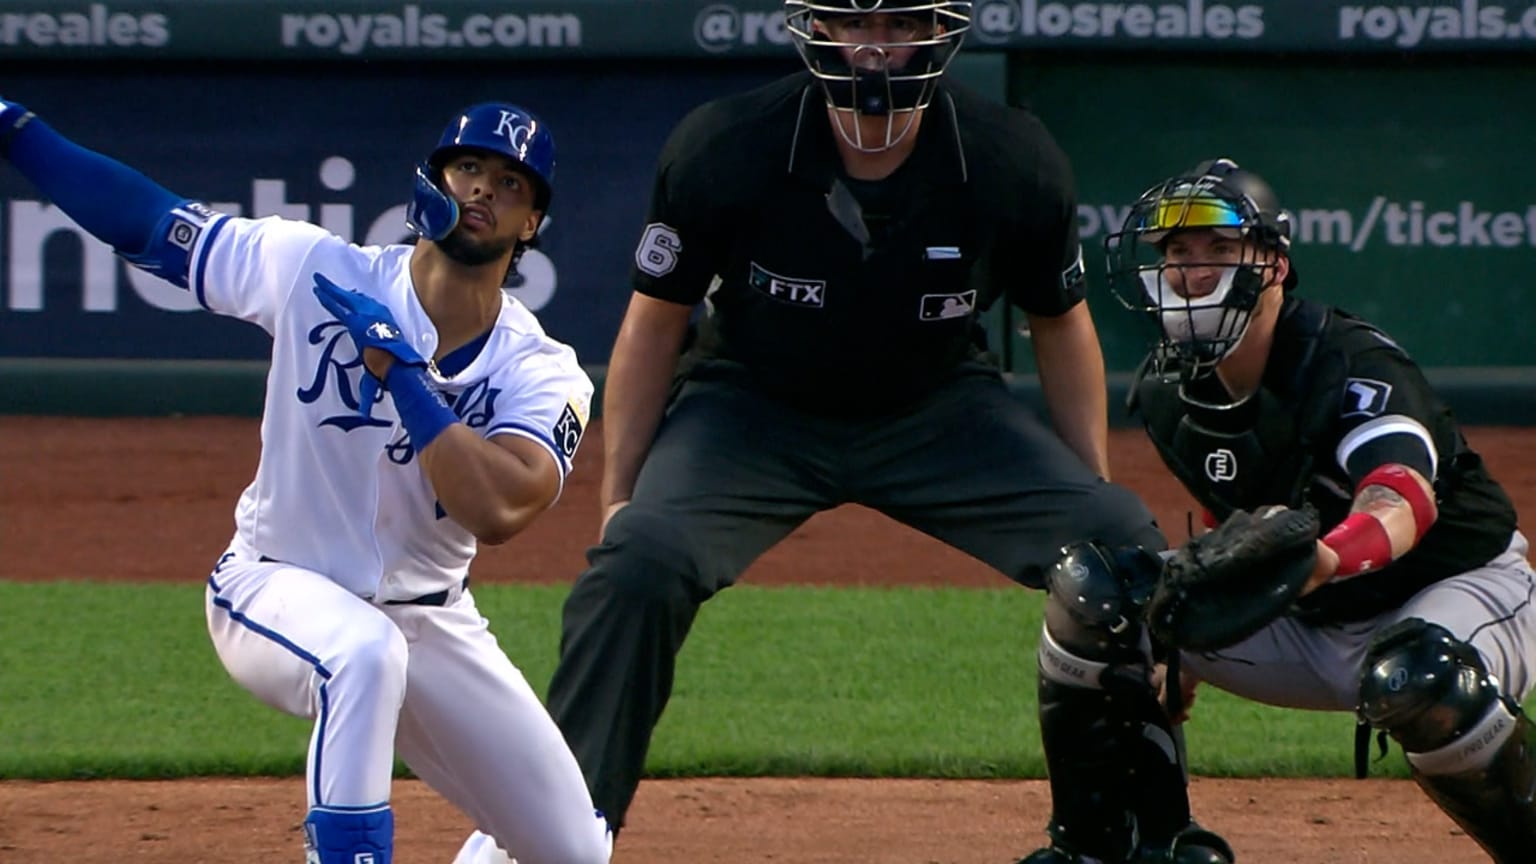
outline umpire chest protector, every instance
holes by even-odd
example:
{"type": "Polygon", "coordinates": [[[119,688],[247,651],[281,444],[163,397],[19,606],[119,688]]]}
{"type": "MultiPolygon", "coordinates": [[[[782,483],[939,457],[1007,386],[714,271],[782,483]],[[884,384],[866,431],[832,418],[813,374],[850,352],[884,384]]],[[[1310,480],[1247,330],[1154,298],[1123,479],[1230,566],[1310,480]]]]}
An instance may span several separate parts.
{"type": "Polygon", "coordinates": [[[1260,389],[1241,403],[1221,405],[1227,397],[1214,376],[1187,382],[1153,355],[1141,366],[1129,400],[1131,409],[1141,414],[1150,437],[1165,464],[1198,501],[1220,521],[1235,510],[1277,503],[1297,509],[1307,502],[1319,442],[1327,442],[1347,364],[1338,353],[1320,349],[1320,337],[1330,318],[1327,309],[1315,304],[1300,304],[1280,323],[1273,350],[1260,389]]]}
{"type": "Polygon", "coordinates": [[[977,314],[995,299],[971,275],[985,251],[951,100],[943,92],[930,108],[912,156],[887,179],[866,183],[843,176],[819,89],[805,88],[796,118],[779,121],[794,132],[784,162],[763,158],[757,186],[742,203],[718,271],[720,285],[712,294],[713,313],[704,323],[705,346],[717,355],[749,365],[760,384],[801,401],[847,404],[865,398],[878,402],[901,401],[904,393],[921,393],[972,352],[979,340],[977,314]]]}
{"type": "Polygon", "coordinates": [[[1003,297],[1032,314],[1059,315],[1081,299],[1080,257],[1069,169],[1054,142],[1033,116],[945,83],[923,115],[909,154],[886,176],[874,180],[849,174],[822,93],[809,75],[797,75],[692,111],[671,138],[661,160],[648,230],[637,258],[636,291],[684,305],[705,302],[689,374],[728,375],[817,413],[887,414],[920,400],[956,375],[971,374],[987,349],[980,313],[1003,297]]]}

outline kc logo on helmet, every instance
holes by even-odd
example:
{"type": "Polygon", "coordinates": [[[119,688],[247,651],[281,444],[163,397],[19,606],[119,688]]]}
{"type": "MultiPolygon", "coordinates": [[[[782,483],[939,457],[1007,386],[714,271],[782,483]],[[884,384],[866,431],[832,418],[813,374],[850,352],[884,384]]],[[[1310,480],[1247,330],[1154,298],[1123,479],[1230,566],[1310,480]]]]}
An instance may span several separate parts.
{"type": "Polygon", "coordinates": [[[697,14],[694,26],[696,42],[704,50],[711,53],[724,53],[738,46],[775,45],[788,45],[791,41],[783,11],[742,13],[735,5],[719,3],[707,6],[697,14]]]}
{"type": "Polygon", "coordinates": [[[514,125],[515,120],[521,119],[517,114],[501,109],[498,124],[493,134],[506,136],[512,149],[522,154],[526,149],[528,142],[534,131],[533,124],[522,124],[514,125]]]}

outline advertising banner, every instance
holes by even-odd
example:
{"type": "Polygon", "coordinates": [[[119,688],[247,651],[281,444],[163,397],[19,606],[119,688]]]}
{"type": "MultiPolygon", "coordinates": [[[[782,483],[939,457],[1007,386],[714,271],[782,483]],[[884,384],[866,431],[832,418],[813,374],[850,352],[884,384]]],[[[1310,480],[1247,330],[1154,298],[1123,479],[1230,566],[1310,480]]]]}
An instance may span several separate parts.
{"type": "MultiPolygon", "coordinates": [[[[399,242],[407,237],[404,216],[416,163],[424,158],[459,108],[487,99],[517,102],[541,116],[554,132],[558,154],[554,192],[540,247],[524,256],[516,296],[537,313],[550,333],[574,346],[585,362],[604,363],[629,295],[628,274],[663,139],[687,110],[714,96],[747,88],[799,67],[793,58],[782,64],[740,64],[703,74],[662,68],[624,72],[593,66],[546,73],[395,70],[313,77],[300,72],[224,71],[211,78],[195,72],[5,77],[5,96],[23,103],[72,140],[134,166],[172,191],[235,215],[277,215],[314,222],[347,240],[371,245],[399,242]]],[[[271,340],[256,326],[203,312],[189,293],[128,266],[44,199],[17,172],[0,162],[0,357],[204,359],[266,358],[271,340]]]]}
{"type": "MultiPolygon", "coordinates": [[[[158,58],[375,60],[380,59],[454,59],[760,57],[780,54],[790,42],[780,0],[518,0],[492,4],[471,0],[360,0],[344,3],[309,0],[0,0],[0,58],[158,58]]],[[[1419,0],[1395,3],[1324,0],[975,0],[970,50],[1055,49],[1110,51],[1371,53],[1376,52],[1530,53],[1536,46],[1536,3],[1531,0],[1419,0]]]]}
{"type": "MultiPolygon", "coordinates": [[[[1373,319],[1429,366],[1536,367],[1536,345],[1525,332],[1536,313],[1536,187],[1530,177],[1528,143],[1536,138],[1536,67],[1506,63],[1470,65],[1451,58],[1340,67],[1326,63],[1053,59],[1014,68],[1009,90],[1042,117],[1074,162],[1091,299],[1111,370],[1133,369],[1150,334],[1104,290],[1102,244],[1141,190],[1204,159],[1228,156],[1268,178],[1292,216],[1301,290],[1373,319]]],[[[228,67],[211,76],[175,64],[155,71],[9,75],[4,90],[75,140],[132,164],[174,191],[232,213],[304,218],[358,243],[402,241],[412,172],[457,108],[487,98],[518,101],[543,116],[555,132],[559,154],[554,199],[541,249],[526,255],[518,296],[589,364],[604,364],[629,296],[628,277],[661,143],[677,119],[696,104],[799,68],[790,56],[779,61],[732,64],[562,64],[546,70],[524,65],[491,70],[469,65],[335,69],[228,67]]],[[[40,196],[14,171],[0,165],[0,357],[244,360],[265,357],[269,340],[258,328],[198,311],[188,294],[127,266],[40,196]]],[[[1024,341],[1001,343],[1016,369],[1027,367],[1030,349],[1024,341]]]]}
{"type": "Polygon", "coordinates": [[[1014,97],[1032,104],[1072,158],[1078,175],[1080,229],[1088,259],[1092,302],[1111,368],[1131,369],[1148,346],[1152,325],[1125,312],[1105,290],[1104,235],[1121,227],[1130,204],[1151,185],[1212,158],[1228,157],[1266,178],[1290,215],[1300,293],[1342,306],[1379,324],[1425,366],[1536,366],[1536,342],[1528,334],[1536,317],[1536,181],[1530,173],[1530,142],[1536,139],[1536,67],[1427,60],[1338,67],[1274,61],[1254,64],[1184,61],[1064,62],[1017,67],[1011,76],[1014,97]]]}

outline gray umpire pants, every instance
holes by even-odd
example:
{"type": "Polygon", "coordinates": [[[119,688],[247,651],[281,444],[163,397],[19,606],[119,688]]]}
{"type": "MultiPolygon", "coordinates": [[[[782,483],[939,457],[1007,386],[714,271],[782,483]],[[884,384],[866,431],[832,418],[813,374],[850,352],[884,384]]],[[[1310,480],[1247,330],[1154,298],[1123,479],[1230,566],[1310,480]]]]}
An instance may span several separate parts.
{"type": "Polygon", "coordinates": [[[1098,478],[991,370],[966,370],[907,412],[874,418],[836,418],[805,413],[735,382],[690,380],[678,390],[638,479],[631,502],[613,517],[564,605],[560,660],[548,691],[548,706],[582,766],[596,804],[615,827],[621,826],[643,771],[648,745],[673,686],[675,660],[701,604],[740,576],[755,559],[817,513],[849,502],[864,505],[977,558],[1022,584],[1039,588],[1041,571],[1055,561],[1063,544],[1088,539],[1161,550],[1165,543],[1148,509],[1129,490],[1098,478]]]}

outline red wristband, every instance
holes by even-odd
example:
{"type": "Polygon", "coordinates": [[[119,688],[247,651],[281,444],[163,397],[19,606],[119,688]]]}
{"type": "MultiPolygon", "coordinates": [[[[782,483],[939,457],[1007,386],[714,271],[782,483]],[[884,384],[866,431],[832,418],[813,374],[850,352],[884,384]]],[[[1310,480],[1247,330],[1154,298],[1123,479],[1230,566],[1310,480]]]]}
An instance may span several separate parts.
{"type": "Polygon", "coordinates": [[[1364,512],[1357,512],[1351,514],[1323,537],[1322,542],[1339,555],[1339,564],[1335,577],[1347,577],[1384,566],[1393,559],[1390,538],[1381,522],[1374,516],[1364,512]]]}
{"type": "Polygon", "coordinates": [[[1362,479],[1356,491],[1370,485],[1379,485],[1392,490],[1401,496],[1409,506],[1415,521],[1415,544],[1426,533],[1437,517],[1437,508],[1434,502],[1404,466],[1396,464],[1387,464],[1376,467],[1362,479]]]}

